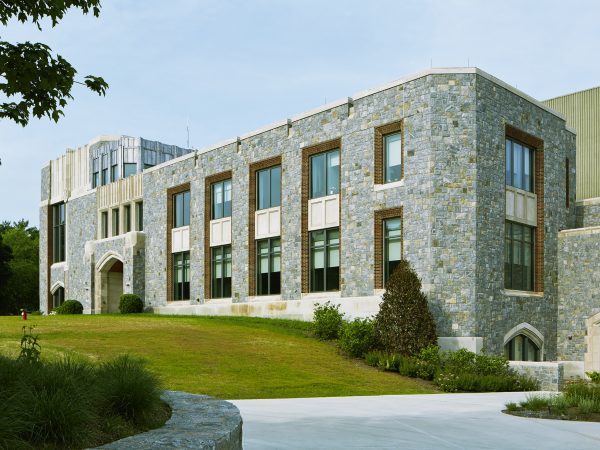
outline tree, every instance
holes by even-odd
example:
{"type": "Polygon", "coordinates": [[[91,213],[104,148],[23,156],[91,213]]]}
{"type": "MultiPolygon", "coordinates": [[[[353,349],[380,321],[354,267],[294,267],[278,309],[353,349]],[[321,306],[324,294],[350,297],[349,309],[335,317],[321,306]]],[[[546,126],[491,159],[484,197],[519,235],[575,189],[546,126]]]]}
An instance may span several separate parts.
{"type": "Polygon", "coordinates": [[[409,356],[417,354],[421,349],[437,342],[435,321],[429,309],[427,298],[421,290],[421,282],[416,273],[406,260],[401,260],[388,281],[381,305],[375,320],[375,330],[376,338],[385,350],[391,353],[398,353],[409,356]]]}
{"type": "MultiPolygon", "coordinates": [[[[83,82],[74,80],[77,72],[70,63],[59,55],[54,56],[51,49],[45,44],[28,42],[15,44],[0,40],[0,91],[9,101],[0,104],[0,118],[8,118],[23,126],[27,125],[31,116],[39,118],[46,116],[55,121],[59,119],[68,100],[72,99],[71,90],[74,83],[81,84],[100,95],[105,95],[108,85],[101,77],[90,75],[84,77],[83,82]]],[[[100,11],[100,0],[62,0],[58,1],[38,0],[13,0],[11,1],[0,1],[0,22],[6,26],[10,19],[14,18],[23,23],[31,20],[41,31],[43,19],[50,19],[52,27],[56,26],[70,8],[80,9],[85,15],[91,11],[96,18],[100,11]]]]}
{"type": "Polygon", "coordinates": [[[29,227],[28,221],[22,220],[11,224],[7,222],[0,223],[0,240],[8,249],[12,257],[8,263],[9,275],[4,281],[0,281],[0,314],[17,314],[20,309],[37,310],[39,306],[39,230],[34,227],[29,227]]]}

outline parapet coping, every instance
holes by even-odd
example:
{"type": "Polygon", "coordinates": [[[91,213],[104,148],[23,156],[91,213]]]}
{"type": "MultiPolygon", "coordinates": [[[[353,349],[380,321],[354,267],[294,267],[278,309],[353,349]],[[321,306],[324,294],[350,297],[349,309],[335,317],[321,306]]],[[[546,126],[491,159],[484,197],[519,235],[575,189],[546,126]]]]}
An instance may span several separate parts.
{"type": "Polygon", "coordinates": [[[175,391],[165,391],[161,397],[172,407],[172,416],[163,427],[106,444],[96,448],[116,450],[159,449],[175,448],[179,449],[228,450],[242,449],[242,419],[238,408],[231,403],[205,395],[198,395],[175,391]]]}
{"type": "Polygon", "coordinates": [[[567,236],[576,235],[587,235],[600,234],[600,226],[592,226],[590,227],[580,228],[563,230],[559,232],[559,235],[567,236]]]}
{"type": "Polygon", "coordinates": [[[575,203],[579,206],[582,206],[595,205],[599,204],[600,206],[600,197],[596,197],[594,198],[585,199],[581,200],[579,200],[575,203]]]}

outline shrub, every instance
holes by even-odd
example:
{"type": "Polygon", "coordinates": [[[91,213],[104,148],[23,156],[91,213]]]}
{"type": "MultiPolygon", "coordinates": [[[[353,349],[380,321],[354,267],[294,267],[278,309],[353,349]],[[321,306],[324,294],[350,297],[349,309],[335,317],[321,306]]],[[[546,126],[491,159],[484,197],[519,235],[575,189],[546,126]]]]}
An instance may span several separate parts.
{"type": "Polygon", "coordinates": [[[528,395],[525,401],[520,402],[520,406],[528,410],[536,411],[547,410],[548,406],[552,403],[552,397],[545,395],[528,395]]]}
{"type": "Polygon", "coordinates": [[[594,372],[586,372],[586,374],[591,380],[594,383],[600,384],[600,372],[596,371],[594,372]]]}
{"type": "Polygon", "coordinates": [[[367,365],[375,367],[379,367],[381,362],[386,356],[384,353],[378,350],[373,350],[368,352],[364,355],[365,361],[367,365]]]}
{"type": "Polygon", "coordinates": [[[83,314],[83,305],[79,301],[75,300],[66,300],[62,305],[58,307],[53,310],[56,314],[83,314]]]}
{"type": "Polygon", "coordinates": [[[318,338],[326,340],[329,339],[337,339],[343,322],[343,314],[339,312],[340,305],[335,305],[328,301],[323,304],[315,304],[313,323],[313,331],[318,338]]]}
{"type": "Polygon", "coordinates": [[[143,302],[139,296],[135,294],[122,294],[120,297],[119,306],[119,310],[122,314],[135,313],[139,313],[143,312],[144,305],[143,302]]]}
{"type": "Polygon", "coordinates": [[[437,342],[435,322],[429,308],[426,296],[421,292],[421,282],[414,271],[406,260],[401,260],[398,266],[388,281],[380,308],[375,320],[375,333],[384,350],[393,353],[400,353],[407,356],[415,355],[422,349],[437,342]]]}
{"type": "Polygon", "coordinates": [[[344,323],[341,328],[339,335],[339,344],[342,350],[352,356],[361,357],[369,351],[374,348],[375,344],[374,329],[373,320],[370,318],[360,319],[362,318],[357,318],[352,321],[344,323]]]}
{"type": "Polygon", "coordinates": [[[420,367],[418,360],[412,357],[408,357],[399,355],[398,366],[398,371],[400,375],[414,378],[418,377],[420,367]]]}

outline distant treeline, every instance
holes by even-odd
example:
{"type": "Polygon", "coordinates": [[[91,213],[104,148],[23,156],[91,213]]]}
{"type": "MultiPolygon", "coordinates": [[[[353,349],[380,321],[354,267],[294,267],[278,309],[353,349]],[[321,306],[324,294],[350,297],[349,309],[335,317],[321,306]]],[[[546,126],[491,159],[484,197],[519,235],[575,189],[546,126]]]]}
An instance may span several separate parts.
{"type": "Polygon", "coordinates": [[[39,310],[39,230],[35,227],[30,227],[28,221],[22,220],[12,223],[6,221],[0,223],[0,315],[19,314],[21,307],[31,311],[39,310]]]}

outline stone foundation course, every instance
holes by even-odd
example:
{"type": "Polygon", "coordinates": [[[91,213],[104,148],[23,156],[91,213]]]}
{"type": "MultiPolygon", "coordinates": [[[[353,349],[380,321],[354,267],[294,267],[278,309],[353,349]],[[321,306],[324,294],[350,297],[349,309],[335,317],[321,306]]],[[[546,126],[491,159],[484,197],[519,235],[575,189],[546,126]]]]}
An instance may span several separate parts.
{"type": "Polygon", "coordinates": [[[172,408],[172,416],[163,427],[113,442],[96,448],[118,450],[161,449],[235,450],[242,449],[242,419],[238,408],[231,403],[204,395],[198,395],[174,391],[166,391],[162,397],[172,408]]]}

